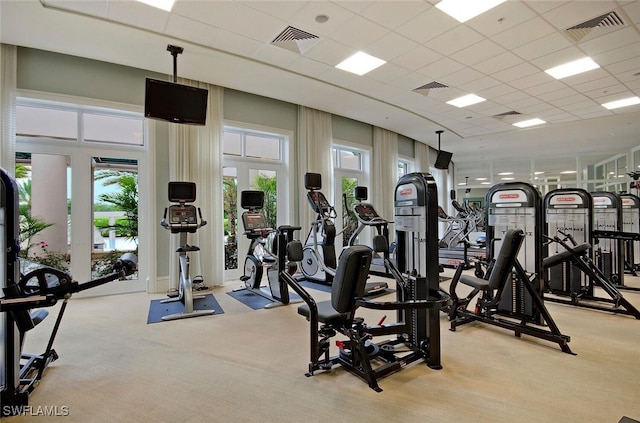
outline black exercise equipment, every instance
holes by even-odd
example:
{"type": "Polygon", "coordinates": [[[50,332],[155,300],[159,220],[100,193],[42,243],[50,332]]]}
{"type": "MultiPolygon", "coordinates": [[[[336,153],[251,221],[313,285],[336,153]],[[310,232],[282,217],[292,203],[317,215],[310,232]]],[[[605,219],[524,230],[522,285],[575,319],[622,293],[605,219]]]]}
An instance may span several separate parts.
{"type": "MultiPolygon", "coordinates": [[[[400,229],[396,228],[401,252],[402,272],[387,258],[386,263],[397,282],[397,301],[377,302],[364,298],[366,280],[372,258],[372,249],[361,245],[347,247],[341,255],[332,286],[330,301],[316,303],[309,293],[290,275],[285,275],[290,286],[302,297],[306,304],[299,307],[297,312],[310,320],[310,359],[307,376],[312,376],[317,370],[330,370],[334,365],[338,364],[367,382],[369,387],[379,392],[378,380],[419,360],[424,360],[430,368],[442,369],[440,351],[439,310],[449,304],[450,297],[438,289],[437,239],[426,237],[424,231],[435,231],[437,218],[435,208],[437,194],[434,180],[427,174],[409,174],[399,180],[395,195],[396,221],[401,220],[400,229]],[[384,319],[374,326],[365,325],[363,319],[355,316],[359,307],[381,310],[396,310],[398,319],[397,323],[383,324],[384,319]],[[338,354],[330,357],[330,338],[339,333],[347,337],[347,341],[337,341],[338,354]],[[393,336],[376,344],[371,340],[377,336],[393,336]]],[[[289,246],[288,253],[293,261],[303,256],[301,243],[292,242],[289,246]]],[[[388,248],[387,242],[382,235],[376,235],[373,242],[377,250],[384,254],[388,248]]]]}
{"type": "Polygon", "coordinates": [[[639,311],[626,300],[614,285],[595,264],[591,258],[593,237],[593,215],[592,197],[586,190],[575,188],[561,188],[549,192],[544,198],[545,210],[545,237],[548,241],[547,256],[543,261],[545,272],[545,300],[592,309],[630,315],[640,319],[639,311]],[[610,298],[596,296],[595,287],[601,288],[610,298]],[[552,249],[552,245],[562,246],[560,251],[552,249]]]}
{"type": "MultiPolygon", "coordinates": [[[[301,271],[306,280],[323,284],[331,285],[335,274],[336,264],[336,256],[335,239],[337,235],[334,220],[337,216],[335,209],[328,201],[325,196],[320,190],[322,186],[321,174],[315,173],[306,173],[304,177],[305,187],[308,191],[307,196],[308,203],[316,215],[316,219],[311,222],[311,227],[303,248],[303,257],[301,263],[301,271]]],[[[389,286],[384,282],[368,283],[365,289],[368,295],[378,294],[389,286]]]]}
{"type": "Polygon", "coordinates": [[[515,336],[519,337],[524,334],[557,343],[563,352],[573,354],[568,345],[570,337],[562,334],[544,305],[543,301],[532,282],[536,275],[529,275],[522,266],[517,258],[525,237],[524,232],[520,229],[509,229],[504,236],[501,248],[488,274],[488,279],[481,279],[474,276],[462,274],[463,267],[459,266],[456,270],[450,286],[450,292],[453,302],[449,312],[449,318],[451,322],[451,331],[456,331],[457,327],[471,322],[478,321],[514,331],[515,336]],[[540,326],[532,326],[526,316],[519,321],[500,317],[499,305],[505,295],[505,291],[509,284],[514,279],[518,280],[520,284],[528,294],[549,329],[545,330],[540,326]],[[459,281],[474,289],[464,298],[458,297],[456,290],[459,281]],[[468,309],[469,304],[477,296],[477,300],[473,310],[468,309]]]}
{"type": "Polygon", "coordinates": [[[454,303],[449,312],[452,332],[459,326],[476,320],[512,330],[517,337],[523,333],[558,343],[563,352],[572,353],[567,344],[570,338],[561,333],[544,304],[544,297],[542,215],[542,205],[539,193],[532,185],[525,183],[514,182],[495,185],[486,194],[487,214],[487,242],[488,269],[484,279],[472,276],[462,275],[462,267],[457,268],[450,286],[450,290],[454,303]],[[458,281],[474,288],[466,298],[460,299],[455,291],[458,281]],[[468,310],[467,305],[480,293],[475,310],[468,310]],[[550,330],[542,329],[546,325],[550,330]],[[497,275],[495,268],[499,265],[497,275]]]}
{"type": "MultiPolygon", "coordinates": [[[[640,233],[640,198],[635,195],[627,193],[620,194],[622,206],[622,231],[630,233],[640,233]]],[[[637,272],[640,268],[640,242],[636,240],[624,240],[624,272],[634,276],[638,276],[637,272]]]]}
{"type": "Polygon", "coordinates": [[[176,250],[178,254],[178,280],[177,295],[173,295],[161,302],[165,303],[180,301],[184,306],[184,311],[162,317],[162,320],[174,320],[215,314],[215,310],[194,310],[194,300],[205,297],[201,295],[193,296],[193,281],[189,272],[190,259],[188,253],[200,251],[199,247],[192,245],[188,245],[187,233],[194,233],[200,228],[207,224],[202,215],[200,208],[196,208],[192,203],[196,200],[196,184],[192,182],[168,182],[168,202],[177,203],[165,208],[163,217],[160,223],[162,227],[168,230],[173,234],[179,234],[179,245],[176,250]]]}
{"type": "Polygon", "coordinates": [[[601,191],[591,193],[593,200],[593,236],[598,241],[594,246],[594,260],[596,264],[606,277],[619,288],[624,287],[624,239],[616,236],[616,233],[622,232],[622,201],[619,194],[601,191]]]}
{"type": "MultiPolygon", "coordinates": [[[[389,224],[394,223],[381,217],[377,212],[372,204],[365,202],[368,197],[368,191],[367,187],[361,186],[357,186],[354,190],[355,197],[358,202],[353,206],[353,211],[358,221],[358,226],[351,236],[348,242],[349,246],[357,245],[359,242],[358,238],[365,228],[373,228],[372,235],[377,236],[382,236],[389,245],[389,224]]],[[[370,273],[387,277],[391,276],[385,262],[389,257],[389,247],[381,258],[375,250],[370,269],[370,273]]]]}
{"type": "Polygon", "coordinates": [[[97,279],[81,284],[72,280],[69,274],[53,268],[30,262],[25,275],[20,275],[21,261],[18,254],[20,250],[19,236],[18,189],[14,178],[0,168],[0,247],[4,252],[0,257],[0,282],[4,296],[0,300],[0,339],[2,343],[0,351],[0,398],[2,416],[20,414],[28,404],[29,395],[36,387],[48,365],[59,357],[52,347],[61,323],[67,304],[73,293],[84,291],[126,276],[131,274],[137,269],[137,257],[130,253],[124,254],[114,265],[113,272],[97,279]],[[23,349],[26,333],[36,327],[49,313],[41,308],[30,313],[31,308],[54,306],[58,300],[63,300],[45,350],[42,354],[35,355],[23,353],[23,349]]]}
{"type": "Polygon", "coordinates": [[[288,286],[285,280],[280,277],[280,269],[285,269],[290,274],[296,273],[297,265],[293,262],[289,262],[286,257],[286,245],[293,240],[294,232],[302,228],[288,225],[279,226],[276,230],[269,228],[263,211],[264,201],[264,191],[244,190],[241,194],[241,207],[246,210],[242,215],[243,226],[245,230],[244,234],[251,242],[245,258],[243,276],[240,278],[246,285],[238,290],[245,290],[272,301],[263,308],[270,308],[291,303],[288,286]],[[265,268],[267,272],[268,287],[262,285],[262,278],[265,268]]]}

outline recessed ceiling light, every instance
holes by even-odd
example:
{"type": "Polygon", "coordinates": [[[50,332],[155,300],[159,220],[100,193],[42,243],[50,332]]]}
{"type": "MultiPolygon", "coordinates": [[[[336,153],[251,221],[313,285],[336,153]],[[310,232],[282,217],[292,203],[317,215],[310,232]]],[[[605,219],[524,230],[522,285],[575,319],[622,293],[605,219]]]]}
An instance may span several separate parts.
{"type": "Polygon", "coordinates": [[[567,171],[561,171],[560,174],[574,174],[578,172],[574,170],[569,170],[567,171]]]}
{"type": "Polygon", "coordinates": [[[369,72],[386,63],[386,61],[367,54],[363,52],[358,52],[336,65],[335,67],[361,76],[369,72]]]}
{"type": "Polygon", "coordinates": [[[507,0],[442,0],[435,6],[440,10],[462,23],[489,10],[490,9],[502,3],[507,0]]]}
{"type": "Polygon", "coordinates": [[[533,173],[536,175],[544,174],[546,172],[542,171],[537,171],[533,173]]]}
{"type": "Polygon", "coordinates": [[[540,119],[536,118],[528,120],[513,123],[513,126],[516,126],[522,128],[533,126],[541,124],[546,123],[546,122],[540,119]]]}
{"type": "Polygon", "coordinates": [[[488,185],[492,183],[489,182],[481,182],[481,185],[488,185]]]}
{"type": "Polygon", "coordinates": [[[474,94],[470,94],[457,98],[447,102],[449,104],[460,108],[485,101],[485,99],[474,94]]]}
{"type": "Polygon", "coordinates": [[[602,104],[602,106],[610,110],[613,109],[629,106],[633,105],[640,104],[640,97],[636,96],[632,97],[615,101],[610,102],[602,104]]]}
{"type": "Polygon", "coordinates": [[[145,4],[164,10],[169,12],[172,8],[175,1],[176,0],[136,0],[138,1],[145,4]]]}
{"type": "Polygon", "coordinates": [[[468,185],[464,182],[460,182],[456,185],[461,186],[463,186],[468,185]]]}
{"type": "Polygon", "coordinates": [[[513,174],[514,172],[502,172],[497,174],[500,176],[514,175],[513,174]]]}
{"type": "Polygon", "coordinates": [[[585,57],[585,58],[566,63],[549,69],[545,70],[546,73],[557,79],[561,79],[567,77],[595,69],[601,67],[589,57],[585,57]]]}
{"type": "Polygon", "coordinates": [[[505,181],[509,181],[514,180],[516,179],[513,177],[502,177],[501,180],[505,181]]]}
{"type": "Polygon", "coordinates": [[[474,179],[477,181],[485,181],[488,179],[484,177],[479,177],[474,179]]]}

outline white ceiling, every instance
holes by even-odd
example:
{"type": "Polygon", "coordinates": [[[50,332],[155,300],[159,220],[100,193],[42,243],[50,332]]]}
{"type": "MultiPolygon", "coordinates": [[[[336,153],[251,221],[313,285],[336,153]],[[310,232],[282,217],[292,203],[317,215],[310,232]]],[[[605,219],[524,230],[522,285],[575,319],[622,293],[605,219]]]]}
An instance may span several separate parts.
{"type": "Polygon", "coordinates": [[[439,0],[383,1],[295,1],[178,0],[170,13],[130,0],[0,0],[0,41],[7,43],[81,56],[171,74],[174,62],[166,48],[168,43],[184,47],[184,53],[178,56],[178,75],[323,110],[386,128],[438,148],[435,131],[443,128],[442,148],[453,152],[459,176],[491,176],[488,171],[510,165],[530,168],[529,160],[544,161],[557,170],[574,167],[578,156],[587,165],[640,145],[640,105],[609,111],[601,103],[640,94],[640,1],[613,0],[543,1],[508,1],[462,25],[435,7],[439,0]],[[355,76],[333,66],[360,49],[388,62],[365,76],[355,76]],[[545,73],[545,69],[586,56],[592,57],[601,68],[558,81],[545,73]],[[319,37],[315,40],[288,44],[302,48],[300,53],[271,43],[289,25],[319,37]],[[565,30],[614,11],[623,24],[573,31],[565,30]],[[471,92],[488,100],[461,110],[445,102],[471,92]],[[517,129],[512,122],[536,117],[548,122],[540,127],[517,129]],[[418,93],[413,90],[434,81],[447,86],[418,93]],[[317,15],[327,15],[327,23],[316,22],[317,15]],[[508,112],[521,113],[517,116],[495,117],[508,112]]]}

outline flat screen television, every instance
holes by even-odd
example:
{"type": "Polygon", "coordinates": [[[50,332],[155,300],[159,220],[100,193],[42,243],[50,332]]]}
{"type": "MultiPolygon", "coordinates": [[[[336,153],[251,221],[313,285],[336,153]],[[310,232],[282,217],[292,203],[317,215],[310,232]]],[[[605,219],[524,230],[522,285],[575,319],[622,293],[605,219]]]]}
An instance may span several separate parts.
{"type": "Polygon", "coordinates": [[[453,153],[441,150],[439,150],[436,159],[434,167],[437,169],[448,169],[449,166],[452,158],[453,153]]]}
{"type": "Polygon", "coordinates": [[[145,101],[145,117],[173,122],[182,124],[205,125],[206,121],[206,117],[208,90],[156,79],[146,78],[145,101]]]}

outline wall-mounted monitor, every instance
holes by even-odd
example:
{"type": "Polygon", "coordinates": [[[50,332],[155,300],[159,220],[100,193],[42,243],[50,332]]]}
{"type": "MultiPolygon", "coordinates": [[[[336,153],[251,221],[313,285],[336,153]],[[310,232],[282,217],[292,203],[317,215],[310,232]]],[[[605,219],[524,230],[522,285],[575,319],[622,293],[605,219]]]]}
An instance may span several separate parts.
{"type": "Polygon", "coordinates": [[[453,153],[441,150],[439,150],[436,159],[434,167],[437,169],[448,169],[449,166],[452,158],[453,153]]]}
{"type": "Polygon", "coordinates": [[[175,123],[198,125],[205,125],[206,121],[208,90],[161,80],[146,78],[145,101],[145,117],[167,121],[175,123]]]}

